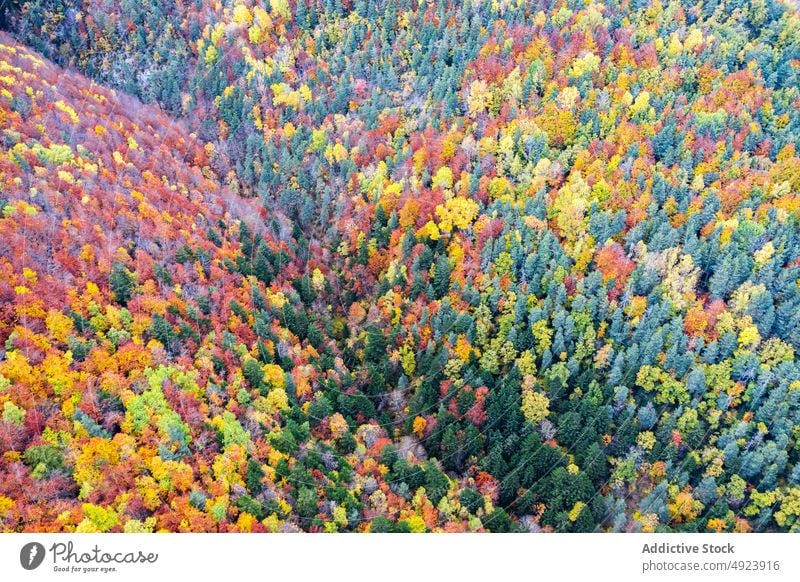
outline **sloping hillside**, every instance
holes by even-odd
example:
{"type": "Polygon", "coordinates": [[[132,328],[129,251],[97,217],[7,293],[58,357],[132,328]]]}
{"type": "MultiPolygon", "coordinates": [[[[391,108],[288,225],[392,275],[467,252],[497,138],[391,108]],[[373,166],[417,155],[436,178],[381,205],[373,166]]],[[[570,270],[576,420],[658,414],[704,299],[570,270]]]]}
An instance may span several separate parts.
{"type": "Polygon", "coordinates": [[[88,0],[67,3],[34,0],[20,4],[9,19],[20,39],[104,84],[159,104],[171,117],[42,62],[9,39],[3,57],[3,260],[0,376],[6,491],[0,490],[6,528],[372,531],[793,531],[800,528],[800,171],[800,17],[794,5],[774,0],[465,2],[291,0],[195,2],[88,0]]]}

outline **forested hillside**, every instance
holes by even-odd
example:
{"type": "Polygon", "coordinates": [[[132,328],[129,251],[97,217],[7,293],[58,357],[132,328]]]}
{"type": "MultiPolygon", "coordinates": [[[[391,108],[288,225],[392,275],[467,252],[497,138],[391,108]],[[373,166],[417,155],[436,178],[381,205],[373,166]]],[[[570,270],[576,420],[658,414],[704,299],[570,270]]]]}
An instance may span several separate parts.
{"type": "Polygon", "coordinates": [[[798,531],[800,520],[800,16],[795,5],[770,0],[689,2],[269,0],[201,1],[34,0],[9,5],[0,54],[0,500],[0,525],[6,531],[798,531]]]}

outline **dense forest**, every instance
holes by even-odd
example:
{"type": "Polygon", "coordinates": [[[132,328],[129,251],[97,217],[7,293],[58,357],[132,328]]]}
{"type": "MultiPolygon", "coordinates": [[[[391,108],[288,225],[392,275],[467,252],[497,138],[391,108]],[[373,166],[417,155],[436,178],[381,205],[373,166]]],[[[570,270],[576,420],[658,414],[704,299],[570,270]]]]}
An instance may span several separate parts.
{"type": "Polygon", "coordinates": [[[800,531],[800,11],[794,3],[769,0],[268,0],[33,0],[3,3],[0,62],[0,527],[4,531],[115,532],[535,532],[800,531]]]}

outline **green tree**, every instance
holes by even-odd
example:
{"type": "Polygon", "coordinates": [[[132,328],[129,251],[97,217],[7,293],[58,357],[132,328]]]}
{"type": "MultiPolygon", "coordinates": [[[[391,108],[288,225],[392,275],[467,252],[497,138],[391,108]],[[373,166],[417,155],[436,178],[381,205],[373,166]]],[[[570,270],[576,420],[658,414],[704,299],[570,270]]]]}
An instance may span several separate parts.
{"type": "Polygon", "coordinates": [[[297,498],[296,507],[297,513],[303,518],[310,519],[317,515],[318,511],[318,499],[314,490],[309,488],[301,488],[297,498]]]}
{"type": "Polygon", "coordinates": [[[245,378],[253,388],[259,389],[263,386],[264,372],[262,367],[258,361],[252,358],[248,358],[242,367],[242,373],[245,378]]]}
{"type": "Polygon", "coordinates": [[[136,283],[136,277],[131,273],[119,262],[115,262],[112,268],[109,281],[110,287],[116,301],[122,305],[127,305],[133,294],[136,283]]]}
{"type": "Polygon", "coordinates": [[[440,298],[444,296],[448,293],[450,285],[450,278],[452,271],[449,261],[446,255],[440,255],[435,264],[435,269],[432,284],[436,297],[440,298]]]}
{"type": "Polygon", "coordinates": [[[428,497],[434,505],[438,505],[439,501],[446,495],[449,488],[449,481],[446,475],[437,467],[435,463],[431,461],[427,461],[424,468],[425,474],[425,489],[428,497]]]}
{"type": "Polygon", "coordinates": [[[377,326],[372,326],[367,329],[364,357],[367,361],[379,363],[386,357],[387,342],[384,334],[377,326]]]}

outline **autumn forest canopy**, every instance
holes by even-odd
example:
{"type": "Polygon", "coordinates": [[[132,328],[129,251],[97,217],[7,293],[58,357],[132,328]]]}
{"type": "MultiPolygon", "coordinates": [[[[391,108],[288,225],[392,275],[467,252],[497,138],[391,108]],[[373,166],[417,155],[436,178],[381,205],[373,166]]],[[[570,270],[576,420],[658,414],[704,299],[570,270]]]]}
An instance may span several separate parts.
{"type": "Polygon", "coordinates": [[[2,3],[0,58],[0,530],[70,532],[596,532],[701,532],[800,531],[800,11],[795,2],[767,0],[178,0],[33,0],[2,3]]]}

